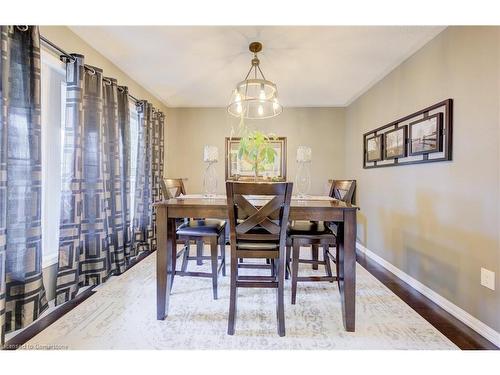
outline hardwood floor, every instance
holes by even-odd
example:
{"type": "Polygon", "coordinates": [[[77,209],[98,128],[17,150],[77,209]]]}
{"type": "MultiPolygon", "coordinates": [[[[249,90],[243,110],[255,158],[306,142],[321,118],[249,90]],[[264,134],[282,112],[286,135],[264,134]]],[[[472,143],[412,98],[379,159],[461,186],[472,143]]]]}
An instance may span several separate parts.
{"type": "Polygon", "coordinates": [[[361,252],[357,251],[357,262],[372,274],[376,278],[437,329],[462,350],[498,350],[499,348],[447,312],[432,301],[417,291],[393,274],[371,259],[361,252]]]}
{"type": "MultiPolygon", "coordinates": [[[[73,300],[69,301],[44,317],[39,319],[5,343],[4,350],[15,350],[19,348],[43,330],[48,327],[60,318],[69,312],[77,306],[95,293],[94,287],[90,287],[76,296],[73,300]]],[[[152,253],[144,252],[139,255],[130,265],[127,270],[133,267],[152,253]]]]}
{"type": "MultiPolygon", "coordinates": [[[[414,289],[384,268],[363,254],[357,251],[357,262],[419,314],[462,350],[497,350],[500,349],[441,308],[429,299],[414,289]]],[[[48,327],[58,319],[70,311],[95,293],[92,288],[89,288],[73,300],[67,303],[60,308],[40,319],[6,343],[6,350],[14,350],[21,346],[44,329],[48,327]]],[[[150,254],[145,252],[131,267],[132,267],[150,254]]]]}
{"type": "Polygon", "coordinates": [[[18,349],[43,330],[52,324],[95,293],[94,287],[90,287],[76,296],[73,300],[69,301],[49,314],[39,319],[23,330],[8,341],[5,344],[4,350],[14,350],[18,349]]]}

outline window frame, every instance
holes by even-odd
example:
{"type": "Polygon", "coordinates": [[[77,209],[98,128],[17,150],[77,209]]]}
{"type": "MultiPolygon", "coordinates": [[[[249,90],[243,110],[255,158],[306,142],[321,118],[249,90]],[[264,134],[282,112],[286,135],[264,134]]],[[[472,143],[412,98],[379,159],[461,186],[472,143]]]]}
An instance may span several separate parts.
{"type": "MultiPolygon", "coordinates": [[[[41,148],[42,170],[42,206],[41,208],[42,220],[41,224],[42,228],[42,269],[52,266],[58,262],[58,247],[47,251],[46,240],[47,233],[53,233],[54,229],[50,230],[47,229],[48,220],[46,220],[47,214],[45,208],[47,189],[46,182],[48,178],[47,174],[46,157],[47,147],[45,146],[47,133],[44,117],[45,113],[44,100],[48,100],[44,96],[44,85],[48,83],[44,79],[43,75],[44,65],[48,66],[50,69],[66,78],[66,73],[65,64],[49,49],[42,45],[41,52],[41,124],[42,128],[41,132],[42,142],[41,148]]],[[[60,108],[60,144],[60,162],[62,168],[63,137],[62,133],[64,128],[65,114],[66,80],[61,81],[60,93],[61,97],[60,108]]],[[[59,227],[56,232],[59,234],[59,227]]]]}

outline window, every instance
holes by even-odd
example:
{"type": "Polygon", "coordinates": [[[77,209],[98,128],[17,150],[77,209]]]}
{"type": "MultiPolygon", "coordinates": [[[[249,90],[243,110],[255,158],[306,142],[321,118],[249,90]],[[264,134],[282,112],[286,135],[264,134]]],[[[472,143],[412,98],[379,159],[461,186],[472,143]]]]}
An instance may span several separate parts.
{"type": "Polygon", "coordinates": [[[65,117],[66,81],[65,65],[51,52],[42,48],[41,63],[41,90],[42,166],[42,267],[44,268],[56,263],[58,259],[60,207],[61,195],[61,175],[62,143],[65,117]]]}
{"type": "MultiPolygon", "coordinates": [[[[52,53],[42,47],[41,92],[42,154],[42,267],[45,268],[58,262],[61,191],[62,160],[66,104],[66,66],[52,53]]],[[[131,211],[131,220],[133,220],[135,197],[135,173],[137,165],[139,118],[135,101],[130,100],[130,142],[129,146],[131,152],[130,165],[132,173],[130,177],[131,211]]]]}

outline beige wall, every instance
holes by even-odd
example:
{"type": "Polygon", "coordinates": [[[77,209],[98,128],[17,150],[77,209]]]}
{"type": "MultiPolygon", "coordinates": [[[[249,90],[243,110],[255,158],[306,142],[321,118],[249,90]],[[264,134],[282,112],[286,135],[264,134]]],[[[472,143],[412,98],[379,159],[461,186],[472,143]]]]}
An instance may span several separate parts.
{"type": "Polygon", "coordinates": [[[499,50],[500,27],[449,27],[347,108],[346,116],[346,168],[358,181],[357,201],[361,209],[358,218],[358,239],[366,247],[493,328],[500,332],[499,171],[500,67],[499,50]],[[362,168],[362,133],[447,98],[454,98],[453,161],[419,165],[366,170],[362,168]],[[480,266],[496,272],[496,292],[480,285],[480,266]]]}
{"type": "MultiPolygon", "coordinates": [[[[271,119],[246,122],[249,127],[287,137],[287,179],[292,182],[295,178],[296,164],[295,160],[297,147],[302,144],[312,147],[313,153],[313,161],[311,167],[312,185],[311,194],[321,194],[328,188],[327,184],[328,178],[352,177],[344,173],[344,109],[336,108],[286,108],[281,115],[271,119]]],[[[219,161],[216,166],[218,179],[218,193],[225,193],[225,165],[224,161],[225,137],[231,136],[231,129],[238,126],[238,121],[227,113],[226,108],[171,108],[167,117],[166,150],[166,176],[174,178],[183,177],[188,179],[185,183],[188,193],[201,193],[204,165],[203,160],[203,146],[207,144],[218,146],[219,150],[219,161]]]]}
{"type": "Polygon", "coordinates": [[[76,53],[84,55],[86,64],[92,65],[103,69],[104,76],[116,78],[119,85],[128,86],[130,94],[139,99],[144,99],[149,101],[157,108],[166,113],[167,107],[157,98],[136,82],[129,76],[88,44],[70,29],[65,26],[40,26],[40,34],[48,39],[63,49],[68,53],[76,53]]]}

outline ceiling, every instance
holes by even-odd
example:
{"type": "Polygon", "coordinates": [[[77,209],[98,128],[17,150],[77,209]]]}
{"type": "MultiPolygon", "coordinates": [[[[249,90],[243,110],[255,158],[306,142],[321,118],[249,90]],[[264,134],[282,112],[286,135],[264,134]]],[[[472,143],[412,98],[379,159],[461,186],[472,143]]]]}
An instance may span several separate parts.
{"type": "Polygon", "coordinates": [[[262,41],[264,50],[259,54],[262,69],[267,79],[277,83],[281,103],[286,107],[307,107],[346,106],[444,29],[439,26],[285,26],[74,26],[71,29],[169,107],[225,107],[229,100],[231,91],[237,82],[243,80],[250,66],[251,54],[248,50],[248,44],[253,41],[262,41]]]}

